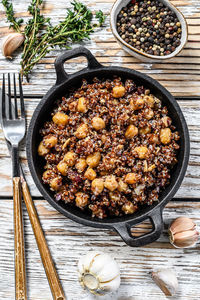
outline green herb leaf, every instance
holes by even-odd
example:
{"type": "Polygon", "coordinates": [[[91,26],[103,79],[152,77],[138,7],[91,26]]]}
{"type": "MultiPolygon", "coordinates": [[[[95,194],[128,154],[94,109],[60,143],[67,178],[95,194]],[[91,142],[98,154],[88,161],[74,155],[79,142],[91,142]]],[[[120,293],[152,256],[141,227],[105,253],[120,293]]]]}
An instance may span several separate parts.
{"type": "Polygon", "coordinates": [[[104,23],[106,18],[106,17],[101,10],[100,10],[96,12],[96,19],[98,19],[100,28],[104,23]]]}
{"type": "Polygon", "coordinates": [[[20,32],[21,32],[20,27],[23,22],[23,19],[20,18],[18,21],[14,16],[14,12],[12,3],[11,3],[7,0],[2,0],[2,3],[5,9],[7,18],[7,22],[11,23],[10,24],[10,28],[13,28],[15,31],[20,32]]]}

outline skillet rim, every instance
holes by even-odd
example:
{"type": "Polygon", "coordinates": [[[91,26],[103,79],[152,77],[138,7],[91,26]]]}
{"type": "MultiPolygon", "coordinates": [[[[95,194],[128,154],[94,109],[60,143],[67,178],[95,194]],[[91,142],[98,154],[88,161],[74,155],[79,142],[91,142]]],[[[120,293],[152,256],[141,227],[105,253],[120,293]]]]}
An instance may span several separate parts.
{"type": "Polygon", "coordinates": [[[178,104],[172,95],[156,80],[147,75],[131,69],[122,67],[112,66],[108,67],[100,65],[94,69],[89,68],[85,68],[80,71],[75,73],[64,79],[63,83],[53,85],[38,104],[32,116],[27,135],[26,148],[28,163],[32,177],[37,187],[45,199],[58,211],[67,217],[81,224],[93,227],[100,228],[115,229],[121,225],[130,223],[133,225],[141,222],[160,210],[161,215],[164,207],[176,193],[180,186],[184,177],[188,164],[190,151],[189,134],[188,127],[182,112],[178,104]],[[115,73],[115,71],[129,74],[133,77],[135,76],[140,79],[147,81],[151,85],[159,90],[163,95],[172,105],[177,114],[182,125],[184,140],[184,153],[181,167],[178,173],[175,184],[168,191],[164,198],[139,216],[130,215],[126,217],[126,220],[113,221],[112,219],[108,218],[101,220],[91,220],[78,216],[75,214],[60,206],[46,191],[43,185],[39,179],[35,169],[35,164],[33,160],[32,150],[33,148],[33,134],[36,123],[41,110],[49,98],[58,90],[62,88],[78,76],[83,76],[95,72],[107,71],[110,72],[115,73]]]}

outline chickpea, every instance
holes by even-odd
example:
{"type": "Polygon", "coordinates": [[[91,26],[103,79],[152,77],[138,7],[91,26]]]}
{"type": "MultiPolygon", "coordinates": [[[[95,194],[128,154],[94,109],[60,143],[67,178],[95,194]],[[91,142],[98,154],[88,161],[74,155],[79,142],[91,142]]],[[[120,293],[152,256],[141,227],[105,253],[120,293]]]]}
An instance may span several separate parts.
{"type": "Polygon", "coordinates": [[[125,177],[125,182],[129,184],[133,184],[137,182],[139,178],[138,174],[136,173],[128,173],[125,177]]]}
{"type": "Polygon", "coordinates": [[[125,87],[121,85],[122,86],[117,86],[113,87],[112,92],[113,97],[118,98],[123,97],[125,93],[125,87]]]}
{"type": "Polygon", "coordinates": [[[94,152],[94,153],[87,156],[86,161],[90,168],[94,168],[98,166],[99,162],[100,162],[101,156],[100,152],[94,152]]]}
{"type": "Polygon", "coordinates": [[[104,182],[102,178],[97,178],[93,180],[91,186],[91,188],[92,192],[96,195],[100,194],[103,190],[104,188],[104,182]]]}
{"type": "Polygon", "coordinates": [[[144,159],[148,157],[149,151],[147,147],[145,146],[139,146],[141,147],[137,147],[134,149],[135,151],[138,155],[140,159],[144,159]]]}
{"type": "Polygon", "coordinates": [[[126,192],[128,188],[127,182],[126,184],[121,178],[118,183],[118,190],[121,192],[126,192]]]}
{"type": "Polygon", "coordinates": [[[139,129],[139,133],[140,135],[144,135],[150,133],[151,131],[151,127],[149,126],[147,126],[139,129]]]}
{"type": "Polygon", "coordinates": [[[83,97],[82,97],[78,99],[78,103],[77,108],[78,111],[84,113],[87,111],[86,103],[86,99],[83,97]]]}
{"type": "Polygon", "coordinates": [[[86,194],[81,192],[77,192],[79,193],[76,193],[76,200],[75,198],[76,206],[80,208],[81,208],[85,207],[88,203],[89,196],[86,194]]]}
{"type": "Polygon", "coordinates": [[[55,124],[60,125],[65,125],[67,124],[69,119],[68,115],[64,114],[66,113],[61,112],[57,112],[53,117],[52,119],[55,124]]]}
{"type": "Polygon", "coordinates": [[[84,175],[87,179],[92,181],[93,180],[95,179],[97,175],[95,171],[91,168],[88,168],[85,173],[84,175]]]}
{"type": "Polygon", "coordinates": [[[75,166],[76,168],[79,172],[83,172],[84,170],[87,166],[86,160],[84,158],[80,158],[80,160],[79,158],[75,166]]]}
{"type": "Polygon", "coordinates": [[[148,109],[146,113],[145,114],[146,119],[148,120],[152,119],[154,115],[154,111],[152,109],[148,109]]]}
{"type": "Polygon", "coordinates": [[[155,101],[154,97],[150,95],[151,96],[145,95],[144,98],[145,103],[150,107],[153,108],[154,106],[155,101]]]}
{"type": "Polygon", "coordinates": [[[55,177],[55,178],[51,180],[50,185],[51,189],[55,191],[59,190],[59,189],[62,184],[62,179],[59,175],[58,177],[55,177]]]}
{"type": "Polygon", "coordinates": [[[165,144],[169,144],[171,140],[171,132],[170,128],[164,128],[166,129],[161,129],[160,134],[160,139],[161,143],[165,144]]]}
{"type": "Polygon", "coordinates": [[[139,97],[137,98],[131,98],[130,103],[131,108],[134,110],[138,110],[143,108],[145,102],[144,102],[143,98],[139,97]]]}
{"type": "Polygon", "coordinates": [[[53,135],[50,135],[46,136],[43,140],[44,145],[46,148],[50,148],[54,147],[57,143],[57,137],[53,135]]]}
{"type": "Polygon", "coordinates": [[[125,137],[128,139],[130,139],[134,137],[134,136],[138,134],[138,128],[137,127],[133,125],[129,125],[125,133],[125,137]]]}
{"type": "Polygon", "coordinates": [[[61,160],[57,166],[58,171],[64,176],[68,175],[67,174],[68,166],[66,162],[62,161],[61,160]]]}
{"type": "Polygon", "coordinates": [[[49,153],[50,150],[45,147],[43,143],[43,141],[41,141],[38,147],[38,153],[40,156],[44,156],[49,153]]]}
{"type": "Polygon", "coordinates": [[[81,125],[80,125],[77,129],[75,133],[75,135],[78,139],[82,139],[86,137],[88,133],[88,128],[87,124],[83,124],[81,125]]]}
{"type": "Polygon", "coordinates": [[[115,176],[113,175],[109,175],[111,176],[107,176],[105,180],[104,185],[107,189],[113,192],[116,188],[117,190],[118,185],[118,181],[117,183],[115,176]]]}
{"type": "Polygon", "coordinates": [[[94,117],[91,122],[94,129],[96,130],[100,130],[105,128],[105,123],[103,119],[99,117],[94,117]]]}
{"type": "Polygon", "coordinates": [[[76,158],[76,154],[74,152],[70,151],[66,153],[63,159],[64,159],[64,160],[67,164],[67,165],[71,167],[72,166],[75,164],[76,158]]]}
{"type": "Polygon", "coordinates": [[[163,124],[164,124],[165,127],[167,127],[171,125],[172,121],[170,117],[166,116],[161,119],[163,124]]]}
{"type": "Polygon", "coordinates": [[[133,203],[129,201],[122,206],[122,210],[123,210],[125,214],[130,214],[134,213],[137,209],[137,206],[135,205],[133,205],[133,203]]]}

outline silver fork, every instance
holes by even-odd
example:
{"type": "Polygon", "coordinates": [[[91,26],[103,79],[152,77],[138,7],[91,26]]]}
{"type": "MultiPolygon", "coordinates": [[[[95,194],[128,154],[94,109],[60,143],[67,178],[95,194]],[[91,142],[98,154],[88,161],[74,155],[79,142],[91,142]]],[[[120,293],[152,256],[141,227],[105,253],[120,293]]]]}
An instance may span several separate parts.
{"type": "Polygon", "coordinates": [[[20,107],[21,113],[20,117],[18,113],[18,108],[16,90],[16,83],[15,74],[13,74],[14,98],[14,111],[12,111],[11,100],[11,85],[10,74],[8,74],[8,99],[6,102],[5,80],[5,76],[3,73],[2,96],[2,127],[6,140],[10,145],[10,150],[12,161],[13,190],[14,210],[14,223],[15,245],[15,300],[26,300],[27,298],[26,280],[25,261],[24,245],[23,222],[22,211],[21,190],[20,173],[19,150],[19,146],[25,135],[26,128],[25,123],[25,113],[23,93],[22,89],[21,78],[19,74],[20,107]]]}

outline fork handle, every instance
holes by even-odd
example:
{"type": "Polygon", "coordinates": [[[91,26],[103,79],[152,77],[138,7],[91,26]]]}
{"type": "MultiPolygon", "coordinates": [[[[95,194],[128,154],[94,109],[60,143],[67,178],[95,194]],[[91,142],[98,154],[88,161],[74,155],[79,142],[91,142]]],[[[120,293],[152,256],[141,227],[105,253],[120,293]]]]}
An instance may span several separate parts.
{"type": "Polygon", "coordinates": [[[26,182],[22,180],[22,188],[23,196],[29,216],[30,221],[32,226],[38,247],[42,261],[46,274],[51,290],[54,300],[66,300],[59,278],[52,258],[41,226],[36,209],[30,194],[28,186],[26,182]]]}
{"type": "Polygon", "coordinates": [[[15,299],[18,300],[27,300],[26,278],[25,262],[24,243],[23,224],[22,211],[21,190],[21,186],[20,177],[13,177],[13,189],[14,211],[14,222],[15,244],[15,299]]]}

